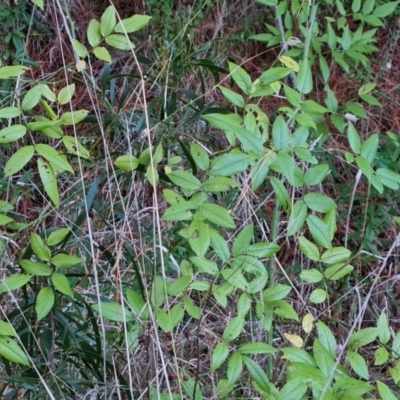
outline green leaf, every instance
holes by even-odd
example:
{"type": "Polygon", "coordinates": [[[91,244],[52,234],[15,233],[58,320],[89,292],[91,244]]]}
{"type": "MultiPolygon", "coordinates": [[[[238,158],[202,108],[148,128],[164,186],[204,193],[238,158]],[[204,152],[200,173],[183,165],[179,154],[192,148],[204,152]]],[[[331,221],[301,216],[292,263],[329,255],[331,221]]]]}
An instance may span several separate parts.
{"type": "Polygon", "coordinates": [[[327,165],[318,165],[308,169],[304,176],[305,184],[309,186],[316,185],[320,184],[325,178],[327,175],[329,171],[329,166],[327,165]]]}
{"type": "Polygon", "coordinates": [[[346,23],[346,25],[343,29],[343,34],[341,40],[341,45],[344,51],[345,49],[345,51],[349,50],[352,44],[352,39],[350,30],[348,25],[346,23]]]}
{"type": "Polygon", "coordinates": [[[84,159],[90,159],[91,157],[89,151],[83,146],[79,140],[72,136],[63,136],[62,140],[69,153],[73,154],[84,159]]]}
{"type": "Polygon", "coordinates": [[[72,44],[76,54],[79,58],[83,58],[82,59],[86,57],[88,53],[86,47],[76,39],[74,37],[72,40],[72,44]]]}
{"type": "Polygon", "coordinates": [[[321,289],[315,289],[311,294],[309,299],[312,303],[317,304],[319,304],[325,301],[327,296],[327,294],[325,290],[321,289]]]}
{"type": "Polygon", "coordinates": [[[300,400],[304,397],[303,396],[307,390],[307,385],[303,382],[299,380],[295,379],[291,379],[293,380],[288,381],[282,388],[279,393],[278,399],[276,400],[300,400]]]}
{"type": "Polygon", "coordinates": [[[50,250],[42,238],[38,235],[34,233],[31,233],[30,240],[32,249],[36,256],[45,261],[50,261],[51,257],[51,253],[50,250]]]}
{"type": "Polygon", "coordinates": [[[215,176],[217,177],[212,177],[206,180],[203,184],[204,189],[208,192],[217,193],[230,190],[230,188],[235,188],[238,186],[234,179],[222,176],[215,176]]]}
{"type": "Polygon", "coordinates": [[[369,327],[370,328],[365,328],[360,330],[357,332],[353,333],[353,334],[350,338],[348,345],[349,349],[353,350],[364,346],[376,340],[377,337],[379,332],[377,328],[369,327]]]}
{"type": "Polygon", "coordinates": [[[227,374],[228,382],[231,384],[235,384],[242,372],[243,368],[243,362],[241,354],[237,352],[234,352],[230,357],[228,362],[227,369],[227,374]]]}
{"type": "Polygon", "coordinates": [[[284,85],[284,90],[286,99],[294,106],[296,107],[300,107],[301,103],[301,94],[295,90],[290,87],[291,86],[284,85]]]}
{"type": "Polygon", "coordinates": [[[57,182],[55,173],[51,165],[45,161],[41,157],[38,160],[38,166],[39,174],[43,184],[45,190],[47,194],[58,209],[59,206],[59,195],[57,182]]]}
{"type": "Polygon", "coordinates": [[[360,87],[358,93],[360,96],[363,95],[370,93],[376,86],[378,84],[374,83],[368,83],[360,87]]]}
{"type": "Polygon", "coordinates": [[[50,276],[53,272],[53,271],[49,266],[45,264],[32,261],[27,259],[24,259],[20,261],[20,266],[28,273],[32,275],[39,276],[50,276]]]}
{"type": "MultiPolygon", "coordinates": [[[[330,76],[330,69],[325,58],[321,55],[319,57],[319,66],[323,80],[325,84],[328,83],[330,76]]],[[[329,23],[327,28],[328,34],[328,44],[333,51],[336,47],[336,36],[330,24],[329,23]]]]}
{"type": "Polygon", "coordinates": [[[375,8],[373,12],[373,16],[380,18],[384,18],[392,14],[396,9],[396,8],[400,2],[400,1],[392,1],[394,2],[389,2],[385,4],[383,4],[375,8]]]}
{"type": "Polygon", "coordinates": [[[231,228],[235,228],[235,224],[228,210],[218,205],[210,203],[205,203],[200,206],[199,209],[206,217],[209,221],[219,226],[224,227],[231,228]]]}
{"type": "Polygon", "coordinates": [[[107,36],[105,40],[110,46],[115,48],[121,50],[127,51],[132,50],[136,47],[135,46],[129,39],[127,39],[125,35],[117,34],[114,34],[107,36]]]}
{"type": "Polygon", "coordinates": [[[230,177],[238,174],[246,170],[249,164],[249,155],[240,153],[238,154],[231,154],[225,154],[216,158],[214,162],[212,163],[212,167],[209,173],[210,175],[223,176],[228,176],[230,177]]]}
{"type": "Polygon", "coordinates": [[[16,125],[12,125],[0,130],[0,144],[9,143],[16,141],[21,138],[26,134],[27,129],[26,127],[21,125],[15,124],[16,125]]]}
{"type": "Polygon", "coordinates": [[[51,279],[53,283],[55,288],[60,292],[64,294],[73,298],[74,296],[73,291],[72,291],[68,280],[66,276],[63,274],[56,272],[52,274],[51,279]]]}
{"type": "Polygon", "coordinates": [[[372,135],[362,144],[361,149],[361,156],[363,157],[371,163],[375,162],[376,154],[378,149],[379,141],[379,137],[377,133],[376,133],[372,135]]]}
{"type": "Polygon", "coordinates": [[[277,156],[276,160],[271,164],[271,168],[280,172],[286,177],[290,184],[296,187],[301,187],[304,183],[304,175],[301,169],[297,167],[292,157],[288,153],[284,151],[280,151],[277,156]]]}
{"type": "Polygon", "coordinates": [[[234,81],[245,94],[249,95],[252,87],[252,82],[249,74],[241,67],[231,62],[228,63],[230,74],[231,76],[234,81]]]}
{"type": "Polygon", "coordinates": [[[29,67],[20,65],[15,65],[17,66],[8,66],[0,67],[0,79],[2,79],[2,80],[20,76],[21,75],[27,70],[29,69],[29,67]]]}
{"type": "Polygon", "coordinates": [[[251,376],[259,387],[260,387],[260,389],[266,392],[270,392],[270,386],[268,378],[266,374],[259,364],[254,361],[250,358],[246,356],[243,356],[243,361],[245,364],[251,376]]]}
{"type": "Polygon", "coordinates": [[[273,312],[277,315],[283,318],[289,319],[293,319],[297,321],[299,321],[298,315],[297,314],[292,305],[287,302],[288,301],[281,300],[270,301],[270,305],[276,307],[273,312]]]}
{"type": "Polygon", "coordinates": [[[201,318],[201,309],[194,304],[193,300],[189,297],[184,296],[183,299],[183,301],[185,309],[190,316],[198,320],[201,318]]]}
{"type": "Polygon", "coordinates": [[[191,220],[193,215],[192,214],[187,208],[192,208],[196,207],[191,203],[190,204],[191,206],[188,205],[189,202],[184,202],[186,203],[182,204],[175,205],[171,207],[166,210],[162,217],[162,220],[167,221],[176,221],[191,220]]]}
{"type": "Polygon", "coordinates": [[[328,264],[333,264],[338,263],[343,261],[347,261],[351,254],[351,251],[343,247],[335,247],[330,249],[329,249],[322,254],[321,259],[322,262],[328,264]]]}
{"type": "Polygon", "coordinates": [[[153,281],[151,293],[151,303],[154,307],[158,308],[159,307],[164,303],[165,299],[165,283],[161,276],[156,276],[155,280],[153,281]]]}
{"type": "Polygon", "coordinates": [[[282,67],[276,67],[268,69],[264,72],[263,72],[259,78],[260,82],[264,85],[268,85],[272,83],[280,80],[289,75],[292,71],[293,70],[288,68],[282,67]]]}
{"type": "Polygon", "coordinates": [[[27,357],[24,352],[18,344],[13,340],[6,336],[0,335],[0,355],[6,359],[10,361],[15,363],[24,365],[29,367],[30,365],[27,357]]]}
{"type": "Polygon", "coordinates": [[[336,62],[342,69],[348,73],[349,73],[349,65],[345,60],[342,53],[341,53],[337,51],[333,51],[332,54],[333,58],[336,62]]]}
{"type": "Polygon", "coordinates": [[[114,6],[108,6],[101,17],[100,27],[101,33],[104,37],[105,37],[111,34],[116,26],[116,12],[114,6]]]}
{"type": "Polygon", "coordinates": [[[70,164],[69,164],[65,155],[59,152],[51,146],[44,144],[35,144],[35,150],[44,158],[48,161],[53,169],[58,172],[63,172],[67,171],[73,174],[74,170],[70,164]]]}
{"type": "Polygon", "coordinates": [[[351,367],[357,375],[358,375],[362,378],[368,381],[369,379],[368,367],[366,362],[363,357],[359,354],[351,351],[347,351],[346,353],[346,357],[351,367]]]}
{"type": "Polygon", "coordinates": [[[239,299],[237,306],[237,311],[238,315],[246,315],[249,311],[250,310],[252,301],[250,297],[247,293],[242,293],[239,299]]]}
{"type": "Polygon", "coordinates": [[[386,364],[389,358],[390,354],[387,349],[383,347],[379,347],[375,352],[374,355],[375,362],[374,363],[375,366],[378,366],[386,364]]]}
{"type": "Polygon", "coordinates": [[[334,335],[327,325],[325,325],[322,321],[318,321],[317,326],[318,333],[318,337],[321,343],[328,352],[334,357],[336,352],[337,347],[337,343],[334,335]]]}
{"type": "Polygon", "coordinates": [[[11,218],[5,215],[1,214],[0,215],[0,226],[3,226],[8,224],[12,222],[13,222],[15,221],[11,218]]]}
{"type": "Polygon", "coordinates": [[[254,342],[256,343],[251,343],[245,344],[239,347],[238,352],[242,355],[246,355],[265,354],[269,354],[277,352],[277,350],[273,347],[272,346],[262,342],[254,342]]]}
{"type": "Polygon", "coordinates": [[[311,114],[320,115],[330,111],[325,107],[324,107],[312,100],[305,100],[302,105],[301,107],[301,111],[307,114],[311,114]]]}
{"type": "Polygon", "coordinates": [[[371,13],[375,6],[375,0],[365,0],[364,2],[363,0],[363,4],[362,13],[365,15],[367,15],[371,13]]]}
{"type": "Polygon", "coordinates": [[[75,256],[69,255],[64,253],[60,253],[51,258],[51,263],[56,266],[59,267],[68,267],[73,266],[79,264],[83,261],[83,259],[75,256]]]}
{"type": "Polygon", "coordinates": [[[30,275],[13,274],[5,279],[0,283],[0,293],[7,293],[10,291],[18,289],[25,285],[31,278],[31,275],[30,275]]]}
{"type": "Polygon", "coordinates": [[[215,348],[212,355],[212,359],[211,372],[215,371],[223,364],[227,357],[229,352],[229,349],[227,344],[223,342],[220,342],[215,348]]]}
{"type": "Polygon", "coordinates": [[[165,332],[170,332],[183,320],[184,312],[182,307],[179,303],[173,307],[167,312],[161,309],[157,310],[157,322],[161,328],[165,332]]]}
{"type": "Polygon", "coordinates": [[[302,271],[300,274],[300,278],[304,281],[308,283],[315,283],[319,282],[323,279],[323,275],[317,270],[315,269],[309,269],[302,271]]]}
{"type": "Polygon", "coordinates": [[[392,353],[393,357],[397,359],[400,358],[400,332],[397,332],[397,333],[393,340],[392,349],[392,353]]]}
{"type": "Polygon", "coordinates": [[[18,172],[30,161],[33,156],[34,152],[34,147],[30,145],[29,146],[25,146],[18,150],[10,157],[5,166],[4,170],[5,178],[9,177],[18,172]]]}
{"type": "Polygon", "coordinates": [[[328,249],[332,247],[331,244],[330,234],[329,227],[323,220],[314,215],[309,215],[306,220],[311,234],[315,242],[323,247],[328,249]]]}
{"type": "Polygon", "coordinates": [[[214,250],[217,256],[224,262],[228,262],[230,257],[230,252],[228,246],[226,242],[223,238],[216,230],[212,229],[210,231],[211,238],[211,242],[214,250]]]}
{"type": "Polygon", "coordinates": [[[8,119],[9,118],[13,118],[17,117],[22,114],[21,113],[20,109],[16,107],[5,107],[0,109],[0,118],[4,118],[8,119]]]}
{"type": "Polygon", "coordinates": [[[176,185],[184,189],[193,191],[195,190],[199,190],[201,187],[201,182],[194,176],[190,173],[186,171],[182,171],[178,170],[180,171],[174,171],[168,174],[169,179],[176,185]]]}
{"type": "Polygon", "coordinates": [[[77,111],[63,113],[60,119],[60,123],[67,125],[73,125],[77,124],[85,119],[89,111],[85,110],[75,110],[77,111]]]}
{"type": "Polygon", "coordinates": [[[234,270],[229,268],[224,268],[221,272],[222,277],[229,283],[232,287],[237,288],[245,292],[248,291],[248,283],[239,269],[234,270]]]}
{"type": "Polygon", "coordinates": [[[242,230],[236,237],[233,244],[232,249],[232,253],[234,257],[236,257],[242,254],[247,248],[250,244],[251,241],[253,237],[254,229],[254,224],[251,224],[242,229],[242,230]]]}
{"type": "Polygon", "coordinates": [[[99,46],[100,47],[95,47],[93,50],[93,52],[97,59],[110,63],[113,61],[109,52],[105,47],[99,46]]]}
{"type": "Polygon", "coordinates": [[[350,120],[348,124],[347,134],[349,143],[351,148],[355,154],[360,154],[361,150],[361,141],[358,132],[350,120]]]}
{"type": "Polygon", "coordinates": [[[361,156],[359,157],[357,157],[356,160],[357,165],[366,177],[367,177],[370,181],[373,175],[373,170],[368,160],[361,156]]]}
{"type": "Polygon", "coordinates": [[[37,321],[41,320],[49,314],[54,304],[55,298],[53,289],[49,287],[45,287],[40,290],[37,296],[36,301],[35,308],[37,315],[37,321]]]}
{"type": "Polygon", "coordinates": [[[92,309],[98,313],[104,318],[110,321],[119,322],[129,322],[134,321],[134,318],[128,309],[124,307],[120,304],[115,302],[101,302],[103,303],[96,304],[92,306],[92,309]]]}
{"type": "Polygon", "coordinates": [[[376,172],[377,176],[384,185],[396,191],[399,187],[400,181],[400,175],[395,172],[392,171],[384,168],[378,168],[376,172]]]}
{"type": "Polygon", "coordinates": [[[216,275],[220,272],[216,263],[207,259],[203,257],[199,257],[195,256],[197,257],[190,257],[190,261],[197,267],[200,272],[212,275],[216,275]]]}
{"type": "Polygon", "coordinates": [[[378,380],[377,382],[378,390],[380,395],[383,400],[394,400],[398,399],[398,398],[387,385],[382,382],[378,380]]]}
{"type": "Polygon", "coordinates": [[[263,294],[263,299],[265,302],[269,302],[284,299],[290,292],[292,288],[290,286],[279,284],[277,284],[273,286],[266,289],[263,294]]]}
{"type": "Polygon", "coordinates": [[[0,212],[2,213],[6,213],[11,211],[15,208],[12,205],[5,201],[1,200],[0,201],[0,212]]]}
{"type": "Polygon", "coordinates": [[[391,337],[391,334],[389,326],[388,317],[386,313],[382,311],[378,319],[377,324],[378,333],[380,341],[384,344],[388,343],[391,337]]]}
{"type": "Polygon", "coordinates": [[[167,202],[172,205],[176,205],[180,203],[185,203],[185,199],[180,195],[174,191],[169,189],[164,189],[163,192],[164,197],[167,202]]]}
{"type": "Polygon", "coordinates": [[[316,193],[309,193],[304,197],[304,201],[307,206],[308,207],[312,210],[317,212],[326,213],[329,211],[336,209],[337,207],[336,203],[330,197],[316,193]]]}
{"type": "Polygon", "coordinates": [[[360,118],[368,118],[368,117],[362,105],[357,103],[351,102],[347,103],[346,104],[346,108],[348,109],[350,113],[360,118]]]}
{"type": "Polygon", "coordinates": [[[347,264],[341,263],[332,266],[328,268],[324,271],[324,277],[329,280],[335,281],[341,279],[349,274],[354,270],[353,266],[347,264]]]}
{"type": "Polygon", "coordinates": [[[42,95],[42,86],[40,85],[36,85],[27,91],[22,101],[21,108],[23,111],[27,111],[33,109],[39,102],[42,95]]]}
{"type": "Polygon", "coordinates": [[[239,94],[231,90],[220,85],[218,85],[219,88],[227,101],[228,101],[235,106],[242,108],[245,106],[245,101],[242,95],[239,94]]]}
{"type": "Polygon", "coordinates": [[[353,0],[352,5],[352,9],[353,13],[357,13],[360,10],[361,6],[361,0],[353,0]]]}
{"type": "Polygon", "coordinates": [[[303,236],[302,236],[298,238],[300,246],[300,249],[303,254],[310,259],[314,261],[319,261],[320,259],[320,255],[319,251],[317,247],[314,243],[311,242],[303,236]]]}
{"type": "Polygon", "coordinates": [[[291,199],[287,190],[282,181],[275,177],[271,177],[270,182],[274,190],[276,196],[279,202],[282,207],[286,212],[290,210],[291,206],[291,199]]]}
{"type": "Polygon", "coordinates": [[[101,34],[100,23],[96,20],[92,19],[89,24],[88,27],[87,31],[87,35],[89,43],[92,47],[95,47],[100,43],[101,39],[101,34]]]}
{"type": "Polygon", "coordinates": [[[209,167],[209,158],[207,153],[204,149],[203,147],[196,143],[192,143],[190,149],[191,154],[198,167],[204,171],[208,169],[209,167]]]}
{"type": "Polygon", "coordinates": [[[221,399],[229,395],[232,390],[234,389],[234,385],[229,384],[228,380],[226,379],[220,379],[215,389],[217,396],[218,399],[221,399]]]}
{"type": "Polygon", "coordinates": [[[60,90],[58,94],[57,99],[58,104],[63,105],[64,105],[70,102],[75,92],[75,83],[68,85],[60,90]]]}
{"type": "Polygon", "coordinates": [[[149,21],[152,17],[145,15],[134,15],[130,17],[125,19],[124,19],[117,24],[114,29],[114,32],[121,33],[132,33],[137,31],[148,25],[149,21]]]}
{"type": "Polygon", "coordinates": [[[225,328],[223,334],[223,338],[226,342],[230,342],[237,338],[241,332],[244,326],[245,321],[243,317],[239,316],[237,316],[232,319],[225,328]]]}
{"type": "Polygon", "coordinates": [[[70,229],[68,228],[61,228],[52,232],[49,236],[46,241],[48,246],[54,246],[62,242],[63,241],[70,231],[70,229]]]}
{"type": "Polygon", "coordinates": [[[139,160],[134,156],[124,155],[117,158],[114,163],[119,169],[126,171],[131,171],[135,170],[138,166],[139,164],[139,160]]]}
{"type": "Polygon", "coordinates": [[[196,254],[197,256],[202,257],[204,256],[210,244],[210,230],[208,225],[203,222],[199,220],[194,220],[190,225],[189,229],[191,236],[189,239],[189,243],[191,248],[196,254]]]}
{"type": "Polygon", "coordinates": [[[8,323],[0,320],[0,337],[3,336],[9,336],[18,337],[18,336],[11,324],[8,323]]]}
{"type": "Polygon", "coordinates": [[[137,316],[144,320],[148,320],[149,316],[148,308],[142,297],[133,290],[131,289],[127,289],[126,292],[126,299],[129,305],[137,316]]]}
{"type": "Polygon", "coordinates": [[[262,258],[267,258],[271,257],[275,254],[280,251],[281,247],[275,243],[263,242],[259,242],[254,244],[247,247],[244,253],[251,256],[262,258]]]}
{"type": "Polygon", "coordinates": [[[312,356],[307,352],[305,350],[293,347],[285,347],[280,349],[280,350],[291,362],[302,363],[307,364],[314,367],[316,366],[316,364],[312,356]]]}
{"type": "Polygon", "coordinates": [[[308,59],[306,59],[301,63],[299,71],[296,77],[296,85],[299,92],[303,94],[307,94],[311,92],[313,88],[313,82],[311,70],[308,59]]]}
{"type": "Polygon", "coordinates": [[[278,150],[285,150],[289,148],[290,140],[290,136],[288,127],[283,117],[279,115],[275,120],[273,126],[272,134],[273,142],[275,146],[278,150]]]}
{"type": "Polygon", "coordinates": [[[300,200],[295,203],[293,207],[292,212],[289,218],[287,230],[287,237],[291,236],[295,234],[301,230],[307,218],[307,208],[304,202],[305,201],[300,200]]]}
{"type": "Polygon", "coordinates": [[[298,147],[294,149],[294,152],[298,159],[312,164],[318,164],[318,160],[316,159],[308,149],[302,147],[298,147]]]}
{"type": "Polygon", "coordinates": [[[326,348],[322,344],[319,339],[315,339],[313,347],[314,358],[318,367],[321,371],[327,378],[331,376],[335,369],[335,363],[334,356],[330,354],[326,348]]]}

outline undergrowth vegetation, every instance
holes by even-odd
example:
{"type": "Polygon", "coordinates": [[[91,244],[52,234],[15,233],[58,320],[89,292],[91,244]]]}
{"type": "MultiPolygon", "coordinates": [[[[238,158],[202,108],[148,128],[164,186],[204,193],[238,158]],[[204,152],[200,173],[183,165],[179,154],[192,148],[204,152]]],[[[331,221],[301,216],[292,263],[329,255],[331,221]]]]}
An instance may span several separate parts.
{"type": "Polygon", "coordinates": [[[400,397],[400,332],[398,303],[400,148],[400,106],[399,1],[279,0],[197,2],[150,0],[143,10],[136,4],[12,0],[0,6],[0,160],[0,256],[0,395],[5,399],[194,399],[343,400],[372,399],[393,400],[400,397]]]}

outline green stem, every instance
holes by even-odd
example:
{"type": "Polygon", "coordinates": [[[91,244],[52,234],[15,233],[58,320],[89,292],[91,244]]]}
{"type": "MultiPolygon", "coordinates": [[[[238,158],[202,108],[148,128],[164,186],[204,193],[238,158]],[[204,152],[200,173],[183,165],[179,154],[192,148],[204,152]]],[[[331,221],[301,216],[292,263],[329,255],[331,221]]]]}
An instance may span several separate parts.
{"type": "MultiPolygon", "coordinates": [[[[276,198],[271,224],[271,242],[276,242],[278,235],[278,230],[279,214],[280,208],[278,200],[276,198]]],[[[270,258],[269,263],[268,271],[269,275],[269,287],[273,287],[275,283],[276,268],[274,256],[270,258]]],[[[272,381],[274,367],[273,363],[273,359],[272,355],[270,355],[267,362],[268,368],[268,378],[272,381]]],[[[272,322],[270,330],[268,333],[268,344],[272,346],[273,344],[273,339],[274,333],[273,324],[272,322]]]]}
{"type": "Polygon", "coordinates": [[[313,1],[311,7],[311,9],[307,23],[307,33],[304,46],[303,61],[307,60],[308,59],[311,42],[312,32],[314,22],[316,18],[316,14],[318,7],[317,1],[313,1]]]}

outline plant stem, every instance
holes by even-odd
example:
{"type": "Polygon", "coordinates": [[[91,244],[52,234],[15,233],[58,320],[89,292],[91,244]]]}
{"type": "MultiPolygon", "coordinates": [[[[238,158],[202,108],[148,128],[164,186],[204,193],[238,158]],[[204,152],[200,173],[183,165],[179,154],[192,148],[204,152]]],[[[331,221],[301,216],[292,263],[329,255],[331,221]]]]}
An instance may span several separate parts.
{"type": "MultiPolygon", "coordinates": [[[[279,214],[280,208],[278,200],[276,198],[271,224],[271,242],[276,242],[278,235],[278,230],[279,214]]],[[[270,258],[269,263],[268,271],[269,275],[269,287],[273,287],[275,283],[275,268],[276,270],[275,260],[274,256],[270,258]]],[[[272,381],[273,375],[273,356],[272,354],[268,356],[267,364],[268,366],[268,378],[272,381]]],[[[273,326],[273,322],[272,322],[270,330],[268,333],[268,344],[272,346],[273,342],[274,331],[273,326]]]]}

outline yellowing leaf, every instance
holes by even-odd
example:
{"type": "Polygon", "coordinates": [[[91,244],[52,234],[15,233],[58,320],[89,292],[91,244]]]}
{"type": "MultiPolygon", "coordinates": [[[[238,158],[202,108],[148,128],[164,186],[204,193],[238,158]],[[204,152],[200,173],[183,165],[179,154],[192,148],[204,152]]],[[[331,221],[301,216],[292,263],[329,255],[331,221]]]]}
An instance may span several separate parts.
{"type": "Polygon", "coordinates": [[[83,60],[79,60],[76,64],[76,68],[78,72],[82,72],[85,68],[86,70],[86,65],[87,65],[85,61],[83,60]]]}
{"type": "Polygon", "coordinates": [[[308,313],[303,317],[302,324],[303,330],[308,334],[312,331],[313,327],[314,317],[313,318],[312,314],[308,313]]]}
{"type": "Polygon", "coordinates": [[[286,333],[284,333],[285,338],[295,347],[298,348],[302,348],[304,344],[303,340],[300,336],[286,333]]]}
{"type": "Polygon", "coordinates": [[[300,71],[299,70],[299,66],[297,62],[290,57],[286,56],[283,56],[279,57],[279,59],[286,67],[292,69],[296,72],[300,71]]]}

